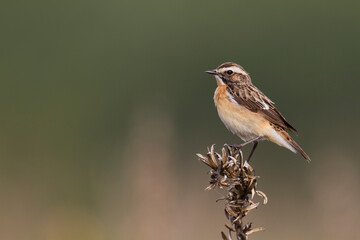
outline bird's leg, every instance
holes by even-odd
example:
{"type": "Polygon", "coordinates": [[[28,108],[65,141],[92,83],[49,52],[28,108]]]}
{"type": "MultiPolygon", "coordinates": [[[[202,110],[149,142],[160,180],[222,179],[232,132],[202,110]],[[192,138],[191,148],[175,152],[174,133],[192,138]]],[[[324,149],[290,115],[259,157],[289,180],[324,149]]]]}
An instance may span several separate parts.
{"type": "Polygon", "coordinates": [[[247,160],[247,162],[249,162],[251,157],[252,157],[253,154],[258,144],[258,141],[254,141],[253,144],[254,142],[253,147],[251,151],[247,160]]]}
{"type": "Polygon", "coordinates": [[[255,142],[261,139],[262,138],[264,137],[261,136],[259,136],[255,138],[241,144],[234,144],[230,146],[237,149],[239,149],[245,146],[250,143],[255,142]]]}

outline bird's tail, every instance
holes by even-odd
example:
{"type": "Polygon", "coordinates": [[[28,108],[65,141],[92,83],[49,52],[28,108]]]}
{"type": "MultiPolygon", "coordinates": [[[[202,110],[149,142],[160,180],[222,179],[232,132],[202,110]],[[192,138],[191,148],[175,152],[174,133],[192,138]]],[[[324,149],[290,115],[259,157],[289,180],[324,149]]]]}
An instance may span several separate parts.
{"type": "Polygon", "coordinates": [[[285,140],[299,153],[305,158],[307,162],[310,162],[311,160],[310,158],[305,152],[291,137],[286,131],[283,131],[281,132],[285,140]]]}

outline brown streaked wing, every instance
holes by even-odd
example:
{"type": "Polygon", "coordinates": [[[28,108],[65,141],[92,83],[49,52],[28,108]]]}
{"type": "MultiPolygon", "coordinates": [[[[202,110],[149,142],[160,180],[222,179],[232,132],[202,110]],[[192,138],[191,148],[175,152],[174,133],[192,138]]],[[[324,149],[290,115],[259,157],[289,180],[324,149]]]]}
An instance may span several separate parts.
{"type": "Polygon", "coordinates": [[[285,118],[276,108],[271,100],[267,97],[258,89],[252,85],[231,85],[227,89],[237,103],[244,106],[248,109],[253,112],[258,112],[264,115],[265,118],[272,123],[292,132],[297,132],[297,130],[287,122],[285,118]]]}

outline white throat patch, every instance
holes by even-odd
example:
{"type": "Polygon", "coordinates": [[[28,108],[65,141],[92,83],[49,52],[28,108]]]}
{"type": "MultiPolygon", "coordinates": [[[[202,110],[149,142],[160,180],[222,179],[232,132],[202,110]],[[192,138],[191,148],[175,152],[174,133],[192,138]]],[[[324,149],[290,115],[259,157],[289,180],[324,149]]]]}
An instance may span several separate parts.
{"type": "Polygon", "coordinates": [[[225,84],[221,78],[219,76],[215,75],[216,80],[222,85],[226,85],[225,84]]]}

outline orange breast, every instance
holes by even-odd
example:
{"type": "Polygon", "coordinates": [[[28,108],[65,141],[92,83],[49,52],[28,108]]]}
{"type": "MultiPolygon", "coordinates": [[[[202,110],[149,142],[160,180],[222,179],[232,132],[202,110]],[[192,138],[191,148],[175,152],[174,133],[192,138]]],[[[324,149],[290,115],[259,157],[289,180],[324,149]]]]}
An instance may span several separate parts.
{"type": "Polygon", "coordinates": [[[218,86],[215,92],[214,97],[214,101],[216,106],[218,106],[219,103],[221,103],[221,101],[226,101],[227,95],[226,85],[221,85],[219,86],[218,86]]]}
{"type": "Polygon", "coordinates": [[[237,135],[241,138],[246,141],[252,139],[256,137],[265,135],[264,130],[270,126],[268,122],[263,118],[263,116],[249,110],[245,107],[238,104],[230,98],[229,94],[226,89],[226,85],[220,85],[216,90],[214,96],[214,101],[218,111],[218,113],[222,121],[229,130],[233,133],[237,135]]]}

